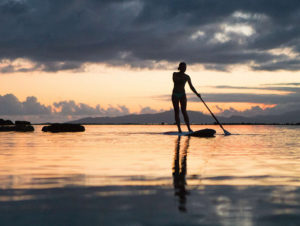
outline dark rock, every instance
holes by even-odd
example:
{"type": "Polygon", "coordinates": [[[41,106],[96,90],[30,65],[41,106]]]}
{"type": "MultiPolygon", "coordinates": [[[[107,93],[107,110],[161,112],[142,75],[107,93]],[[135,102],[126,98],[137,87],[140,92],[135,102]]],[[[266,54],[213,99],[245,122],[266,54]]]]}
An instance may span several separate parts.
{"type": "Polygon", "coordinates": [[[10,120],[6,120],[0,119],[0,125],[13,125],[13,122],[10,120]]]}
{"type": "Polygon", "coordinates": [[[15,131],[20,132],[30,132],[34,131],[34,127],[30,125],[26,124],[17,124],[15,127],[15,131]]]}
{"type": "Polygon", "coordinates": [[[0,132],[15,131],[15,125],[1,125],[0,128],[0,132]]]}
{"type": "Polygon", "coordinates": [[[27,121],[16,121],[14,125],[11,120],[6,120],[0,119],[0,132],[14,131],[21,132],[30,132],[34,131],[34,127],[30,125],[32,124],[31,123],[27,121]]]}
{"type": "Polygon", "coordinates": [[[34,127],[30,125],[1,125],[0,128],[0,132],[16,131],[17,132],[30,132],[34,131],[34,127]]]}
{"type": "Polygon", "coordinates": [[[85,127],[79,124],[73,124],[59,123],[55,123],[48,126],[44,126],[42,129],[43,132],[81,132],[85,131],[85,127]]]}
{"type": "Polygon", "coordinates": [[[32,124],[28,121],[15,121],[15,125],[30,125],[32,124]]]}

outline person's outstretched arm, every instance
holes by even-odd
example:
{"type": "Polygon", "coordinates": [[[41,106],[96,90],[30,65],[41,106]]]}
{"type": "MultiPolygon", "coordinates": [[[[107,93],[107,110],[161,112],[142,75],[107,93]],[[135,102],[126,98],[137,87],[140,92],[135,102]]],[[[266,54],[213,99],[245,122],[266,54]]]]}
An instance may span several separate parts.
{"type": "Polygon", "coordinates": [[[201,98],[201,96],[196,90],[192,84],[190,77],[188,75],[188,80],[187,80],[191,90],[200,98],[201,98]]]}

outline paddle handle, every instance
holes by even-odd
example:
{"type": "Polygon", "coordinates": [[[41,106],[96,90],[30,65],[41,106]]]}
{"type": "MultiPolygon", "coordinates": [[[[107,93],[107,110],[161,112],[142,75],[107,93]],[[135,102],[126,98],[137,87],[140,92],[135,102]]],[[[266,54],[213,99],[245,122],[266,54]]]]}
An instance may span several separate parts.
{"type": "Polygon", "coordinates": [[[221,124],[212,112],[209,108],[204,101],[201,96],[199,97],[210,113],[219,125],[222,129],[224,132],[225,133],[226,133],[225,130],[221,124]]]}

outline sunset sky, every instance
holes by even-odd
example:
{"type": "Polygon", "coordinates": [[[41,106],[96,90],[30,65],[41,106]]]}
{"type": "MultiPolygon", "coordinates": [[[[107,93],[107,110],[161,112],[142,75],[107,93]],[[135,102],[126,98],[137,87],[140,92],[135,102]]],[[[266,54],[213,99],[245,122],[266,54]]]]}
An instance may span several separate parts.
{"type": "MultiPolygon", "coordinates": [[[[177,70],[179,61],[185,61],[188,66],[186,73],[190,75],[194,86],[215,113],[226,116],[236,114],[248,116],[259,114],[278,114],[289,111],[299,110],[300,88],[299,72],[300,68],[300,0],[275,0],[271,1],[251,0],[125,0],[71,0],[67,1],[55,0],[0,0],[0,118],[11,119],[26,119],[34,122],[63,121],[85,117],[115,116],[133,113],[153,113],[171,109],[172,73],[177,70]]],[[[188,109],[206,113],[205,108],[187,86],[188,101],[188,109]]]]}

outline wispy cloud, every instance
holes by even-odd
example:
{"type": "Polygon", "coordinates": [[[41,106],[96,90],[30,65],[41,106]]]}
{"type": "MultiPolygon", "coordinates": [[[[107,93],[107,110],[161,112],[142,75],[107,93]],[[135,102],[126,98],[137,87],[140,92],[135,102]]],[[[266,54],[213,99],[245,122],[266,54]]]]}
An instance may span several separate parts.
{"type": "Polygon", "coordinates": [[[242,90],[256,90],[275,91],[280,91],[289,92],[300,93],[300,87],[296,87],[299,86],[298,83],[277,83],[279,84],[274,84],[264,85],[259,87],[243,86],[214,86],[211,88],[222,89],[228,89],[235,90],[233,89],[242,90]],[[278,86],[275,86],[276,85],[278,86]]]}
{"type": "MultiPolygon", "coordinates": [[[[205,93],[202,95],[205,100],[209,102],[238,103],[254,103],[271,104],[275,104],[294,103],[298,103],[299,101],[300,94],[298,93],[293,93],[284,95],[274,94],[258,94],[238,93],[205,93]]],[[[198,102],[200,100],[196,97],[192,96],[192,94],[191,93],[189,100],[194,102],[198,102]]]]}
{"type": "MultiPolygon", "coordinates": [[[[205,101],[209,102],[224,103],[247,103],[274,104],[297,103],[299,103],[300,97],[300,93],[298,92],[290,92],[292,93],[284,94],[268,94],[246,93],[203,93],[201,94],[205,101]]],[[[160,100],[170,101],[170,95],[162,95],[160,96],[156,96],[152,98],[154,98],[160,100]]],[[[199,102],[199,98],[197,96],[196,98],[194,94],[187,94],[189,101],[194,102],[199,102]]],[[[280,91],[288,91],[295,90],[295,89],[283,89],[280,91]]]]}
{"type": "Polygon", "coordinates": [[[274,86],[278,85],[283,86],[300,86],[300,83],[270,83],[268,84],[264,84],[262,85],[269,86],[274,86]]]}
{"type": "MultiPolygon", "coordinates": [[[[251,103],[274,104],[283,104],[300,103],[300,90],[299,83],[278,83],[274,84],[263,85],[257,87],[245,86],[213,86],[216,90],[220,90],[224,91],[229,90],[229,91],[236,90],[240,90],[245,92],[229,92],[223,93],[225,92],[208,93],[204,93],[203,96],[208,102],[217,102],[240,103],[251,103]],[[254,93],[249,90],[273,91],[279,91],[279,93],[274,94],[266,94],[254,93]],[[280,92],[285,92],[281,94],[280,92]]],[[[199,101],[199,99],[192,94],[189,94],[190,101],[199,101]]]]}
{"type": "MultiPolygon", "coordinates": [[[[265,84],[257,87],[235,86],[217,86],[209,87],[216,89],[216,93],[201,93],[202,97],[206,102],[210,102],[213,106],[214,103],[252,103],[251,108],[243,110],[238,110],[233,107],[227,109],[221,107],[217,105],[215,106],[219,111],[221,115],[228,116],[236,114],[246,116],[251,116],[259,114],[278,114],[286,112],[300,109],[300,83],[275,83],[273,84],[265,84]],[[253,93],[253,90],[270,91],[278,91],[278,93],[273,94],[257,93],[253,93]],[[262,103],[264,105],[273,106],[271,107],[261,108],[262,103]],[[232,92],[232,90],[236,90],[238,92],[232,92]]],[[[188,100],[192,102],[199,102],[199,98],[191,93],[187,93],[188,100]]],[[[159,96],[152,97],[159,100],[170,101],[170,95],[163,95],[159,96]]]]}

